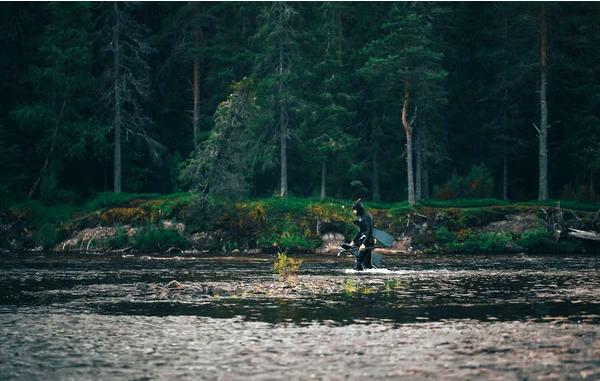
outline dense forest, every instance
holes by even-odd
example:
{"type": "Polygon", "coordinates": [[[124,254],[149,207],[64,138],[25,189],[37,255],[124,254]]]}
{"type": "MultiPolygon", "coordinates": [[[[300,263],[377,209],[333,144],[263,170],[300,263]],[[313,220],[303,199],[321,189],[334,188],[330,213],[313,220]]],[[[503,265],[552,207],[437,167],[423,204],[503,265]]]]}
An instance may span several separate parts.
{"type": "Polygon", "coordinates": [[[600,4],[588,3],[285,2],[43,3],[1,3],[0,74],[3,85],[0,106],[0,192],[3,201],[33,198],[49,203],[78,201],[100,191],[168,193],[185,190],[246,197],[281,195],[348,198],[360,195],[368,199],[388,201],[489,197],[514,200],[559,198],[598,201],[595,185],[600,174],[600,4]]]}

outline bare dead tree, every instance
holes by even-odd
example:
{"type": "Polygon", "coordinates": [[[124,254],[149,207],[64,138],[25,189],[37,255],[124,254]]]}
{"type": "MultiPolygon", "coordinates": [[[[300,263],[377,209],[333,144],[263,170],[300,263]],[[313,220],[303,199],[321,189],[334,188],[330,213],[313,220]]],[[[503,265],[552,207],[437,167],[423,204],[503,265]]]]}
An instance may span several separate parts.
{"type": "Polygon", "coordinates": [[[538,133],[539,141],[539,175],[538,200],[548,200],[548,176],[547,161],[548,163],[547,150],[548,118],[547,93],[547,55],[548,51],[547,28],[547,15],[546,6],[543,2],[541,5],[540,24],[540,73],[541,77],[540,82],[540,124],[539,128],[534,125],[538,133]]]}
{"type": "Polygon", "coordinates": [[[415,106],[415,112],[410,122],[408,119],[408,109],[410,98],[410,86],[409,81],[405,80],[403,88],[404,97],[403,99],[402,116],[401,118],[407,141],[406,145],[407,155],[407,169],[408,191],[408,201],[410,205],[415,205],[415,191],[413,169],[413,125],[417,115],[415,106]]]}

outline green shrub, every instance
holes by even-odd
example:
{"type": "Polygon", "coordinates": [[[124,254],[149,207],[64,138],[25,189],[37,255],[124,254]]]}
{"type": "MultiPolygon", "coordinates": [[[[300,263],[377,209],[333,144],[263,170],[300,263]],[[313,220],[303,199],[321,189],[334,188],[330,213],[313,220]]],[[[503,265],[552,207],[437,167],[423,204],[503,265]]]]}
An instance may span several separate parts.
{"type": "Polygon", "coordinates": [[[524,232],[517,240],[517,244],[524,249],[525,252],[539,254],[550,254],[555,253],[560,254],[585,252],[585,244],[580,240],[571,238],[561,239],[557,242],[552,233],[547,231],[544,229],[534,229],[524,232]]]}
{"type": "Polygon", "coordinates": [[[352,295],[358,291],[358,287],[354,280],[352,278],[348,277],[344,279],[343,285],[344,293],[348,295],[352,295]]]}
{"type": "Polygon", "coordinates": [[[291,257],[288,257],[285,253],[279,252],[276,259],[273,264],[273,268],[274,272],[282,278],[286,279],[293,275],[297,275],[302,264],[302,260],[295,259],[291,257]]]}
{"type": "Polygon", "coordinates": [[[49,249],[55,246],[60,242],[62,235],[56,226],[50,223],[46,223],[39,228],[34,234],[33,239],[36,245],[42,246],[45,249],[49,249]]]}
{"type": "Polygon", "coordinates": [[[439,243],[444,244],[454,241],[456,237],[455,236],[446,226],[439,226],[435,231],[435,238],[439,243]]]}
{"type": "Polygon", "coordinates": [[[509,250],[512,242],[511,235],[508,233],[486,232],[478,234],[469,234],[463,242],[451,242],[448,246],[449,252],[471,254],[494,253],[505,252],[509,250]]]}
{"type": "Polygon", "coordinates": [[[188,246],[189,243],[187,239],[180,235],[177,231],[149,225],[138,230],[135,235],[132,241],[132,246],[137,250],[141,251],[160,250],[167,249],[171,247],[183,248],[188,246]]]}
{"type": "Polygon", "coordinates": [[[106,247],[112,249],[116,249],[126,247],[128,243],[128,239],[127,230],[123,227],[119,227],[117,230],[116,234],[108,239],[105,243],[106,247]]]}
{"type": "Polygon", "coordinates": [[[12,214],[16,217],[26,219],[33,227],[38,229],[47,224],[60,225],[70,220],[76,211],[78,209],[73,205],[62,205],[48,206],[41,202],[36,200],[29,201],[13,205],[10,209],[12,214]]]}

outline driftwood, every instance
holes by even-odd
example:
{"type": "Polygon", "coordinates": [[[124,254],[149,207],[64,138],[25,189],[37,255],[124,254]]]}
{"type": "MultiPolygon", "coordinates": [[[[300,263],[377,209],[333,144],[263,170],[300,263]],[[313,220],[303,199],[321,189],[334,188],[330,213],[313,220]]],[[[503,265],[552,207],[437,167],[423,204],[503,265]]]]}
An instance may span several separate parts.
{"type": "Polygon", "coordinates": [[[586,231],[577,229],[569,228],[569,235],[578,238],[597,241],[600,241],[600,233],[592,231],[586,231]]]}
{"type": "Polygon", "coordinates": [[[595,241],[600,241],[600,233],[597,232],[598,228],[597,223],[600,216],[600,210],[597,211],[591,222],[587,219],[582,218],[573,211],[569,209],[566,210],[572,218],[568,220],[564,218],[568,216],[564,213],[565,209],[561,209],[559,202],[556,207],[548,210],[542,208],[542,218],[545,224],[547,230],[554,233],[555,240],[557,241],[566,235],[577,238],[595,241]]]}

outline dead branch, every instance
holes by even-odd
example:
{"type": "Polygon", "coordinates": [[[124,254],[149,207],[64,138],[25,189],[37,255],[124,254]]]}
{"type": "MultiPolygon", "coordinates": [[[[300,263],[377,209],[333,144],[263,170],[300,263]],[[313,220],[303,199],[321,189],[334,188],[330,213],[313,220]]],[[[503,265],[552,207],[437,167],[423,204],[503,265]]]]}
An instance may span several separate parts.
{"type": "Polygon", "coordinates": [[[569,235],[577,238],[590,240],[599,241],[600,241],[600,233],[591,231],[586,231],[577,229],[569,228],[569,235]]]}

